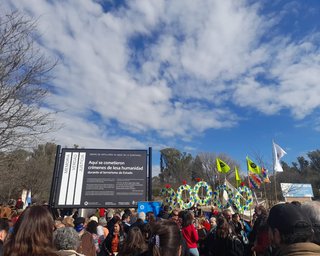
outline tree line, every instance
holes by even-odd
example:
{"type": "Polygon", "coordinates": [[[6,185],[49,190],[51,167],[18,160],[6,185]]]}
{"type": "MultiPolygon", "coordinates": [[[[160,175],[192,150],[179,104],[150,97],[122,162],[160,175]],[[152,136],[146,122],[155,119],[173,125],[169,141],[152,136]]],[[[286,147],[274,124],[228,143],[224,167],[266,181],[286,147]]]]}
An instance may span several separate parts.
{"type": "MultiPolygon", "coordinates": [[[[154,194],[157,194],[162,188],[168,184],[175,189],[181,185],[184,181],[193,186],[199,178],[206,181],[213,187],[223,183],[225,178],[236,187],[235,174],[235,166],[240,171],[240,166],[238,162],[226,154],[220,153],[200,153],[193,157],[190,153],[182,152],[174,148],[161,149],[160,164],[160,174],[153,178],[153,186],[154,194]],[[216,158],[220,158],[230,166],[231,170],[226,174],[219,173],[216,164],[216,158]]],[[[284,200],[280,187],[280,183],[304,183],[312,185],[314,197],[319,199],[320,177],[320,150],[309,151],[306,157],[298,156],[296,161],[289,164],[282,160],[283,172],[278,172],[275,179],[272,167],[272,163],[264,162],[262,156],[257,156],[253,159],[258,165],[266,167],[270,170],[269,174],[270,183],[262,183],[260,189],[254,189],[257,195],[267,200],[272,204],[274,203],[276,198],[279,200],[284,200]]],[[[248,176],[242,172],[240,175],[244,184],[248,186],[248,176]]]]}

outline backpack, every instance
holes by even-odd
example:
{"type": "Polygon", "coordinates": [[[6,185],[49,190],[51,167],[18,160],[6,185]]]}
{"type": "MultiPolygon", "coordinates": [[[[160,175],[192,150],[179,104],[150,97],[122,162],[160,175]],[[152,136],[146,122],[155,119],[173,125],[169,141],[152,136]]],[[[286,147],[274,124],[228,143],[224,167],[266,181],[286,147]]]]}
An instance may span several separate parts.
{"type": "Polygon", "coordinates": [[[230,256],[244,256],[244,246],[242,242],[238,237],[234,235],[230,235],[228,239],[228,247],[230,248],[229,253],[230,256]]]}

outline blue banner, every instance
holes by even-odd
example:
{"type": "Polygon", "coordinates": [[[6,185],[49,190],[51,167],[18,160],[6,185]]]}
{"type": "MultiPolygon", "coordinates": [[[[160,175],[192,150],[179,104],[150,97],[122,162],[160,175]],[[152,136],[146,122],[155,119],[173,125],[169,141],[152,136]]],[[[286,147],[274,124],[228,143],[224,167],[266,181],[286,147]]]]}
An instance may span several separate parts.
{"type": "Polygon", "coordinates": [[[138,213],[142,212],[146,213],[148,212],[152,212],[156,215],[154,216],[158,216],[159,213],[161,208],[162,203],[160,202],[153,201],[147,202],[142,201],[138,202],[138,213]]]}

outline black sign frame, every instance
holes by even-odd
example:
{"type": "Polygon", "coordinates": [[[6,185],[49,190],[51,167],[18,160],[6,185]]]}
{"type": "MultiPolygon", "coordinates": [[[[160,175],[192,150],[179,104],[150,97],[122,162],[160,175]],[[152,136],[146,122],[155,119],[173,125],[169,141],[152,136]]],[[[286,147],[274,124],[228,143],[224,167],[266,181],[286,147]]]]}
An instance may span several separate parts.
{"type": "Polygon", "coordinates": [[[52,208],[126,208],[137,207],[138,201],[144,201],[151,200],[152,159],[152,149],[146,150],[110,149],[87,149],[65,148],[58,146],[49,202],[52,208]]]}

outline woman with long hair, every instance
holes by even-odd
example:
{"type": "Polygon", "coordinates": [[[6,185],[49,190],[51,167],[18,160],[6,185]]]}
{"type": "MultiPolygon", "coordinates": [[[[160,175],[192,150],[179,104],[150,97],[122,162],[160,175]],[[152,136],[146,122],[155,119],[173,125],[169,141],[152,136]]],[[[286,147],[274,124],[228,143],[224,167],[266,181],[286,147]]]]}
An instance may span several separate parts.
{"type": "Polygon", "coordinates": [[[53,243],[53,237],[54,221],[48,209],[44,207],[40,206],[32,206],[24,211],[19,218],[14,227],[13,232],[8,238],[4,246],[4,256],[22,256],[31,255],[35,256],[50,255],[56,255],[53,243]]]}
{"type": "Polygon", "coordinates": [[[244,248],[242,243],[233,233],[232,229],[229,224],[227,219],[222,216],[220,216],[217,220],[216,234],[214,237],[211,247],[209,246],[208,256],[209,255],[229,256],[234,255],[240,256],[244,255],[244,248]]]}
{"type": "Polygon", "coordinates": [[[89,221],[86,227],[86,231],[90,233],[92,235],[92,239],[95,246],[96,251],[98,254],[100,250],[99,245],[99,237],[97,233],[97,231],[98,223],[94,220],[90,220],[92,221],[89,221]]]}
{"type": "Polygon", "coordinates": [[[190,254],[194,256],[199,256],[199,252],[197,246],[197,245],[199,238],[198,233],[193,223],[194,219],[194,216],[192,212],[190,211],[185,211],[182,215],[182,234],[187,244],[187,246],[189,249],[190,254]]]}
{"type": "Polygon", "coordinates": [[[121,247],[124,240],[124,234],[120,219],[119,221],[115,222],[112,229],[110,231],[108,235],[101,245],[101,249],[99,255],[100,256],[106,256],[117,255],[120,250],[121,247]]]}
{"type": "Polygon", "coordinates": [[[149,255],[154,256],[178,256],[182,255],[182,237],[181,233],[177,224],[170,220],[162,220],[154,223],[151,227],[151,233],[149,243],[149,255]]]}
{"type": "Polygon", "coordinates": [[[124,241],[123,246],[120,250],[119,256],[138,256],[147,255],[147,253],[148,247],[144,237],[139,227],[133,227],[131,228],[130,228],[127,236],[124,241]]]}

